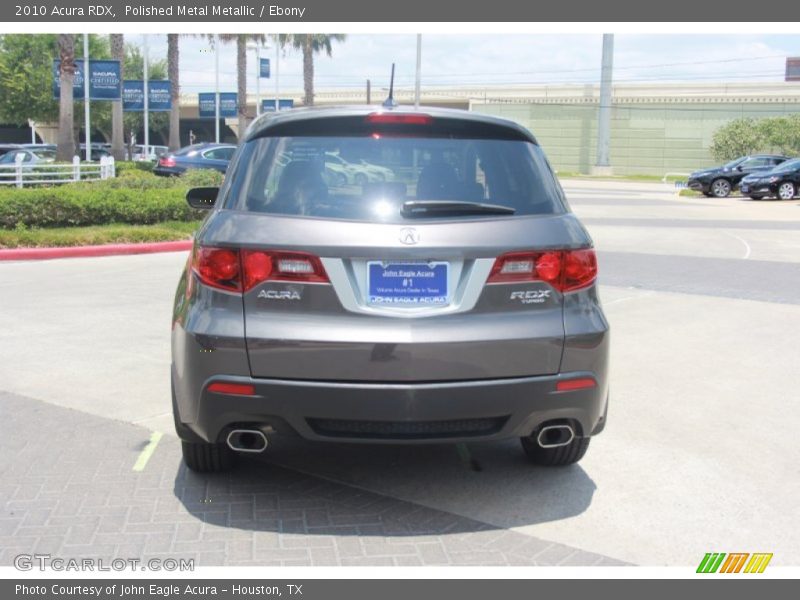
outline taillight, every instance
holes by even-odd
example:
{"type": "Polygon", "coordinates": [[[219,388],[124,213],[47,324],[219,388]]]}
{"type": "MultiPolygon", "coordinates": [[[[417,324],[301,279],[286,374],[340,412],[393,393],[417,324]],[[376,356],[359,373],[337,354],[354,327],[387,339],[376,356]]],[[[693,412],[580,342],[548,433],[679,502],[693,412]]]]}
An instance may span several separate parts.
{"type": "Polygon", "coordinates": [[[329,279],[319,258],[306,253],[252,250],[242,250],[242,263],[244,271],[244,291],[247,291],[253,287],[265,281],[284,281],[308,283],[328,283],[329,279]]]}
{"type": "Polygon", "coordinates": [[[192,267],[202,283],[209,286],[229,291],[241,292],[242,288],[241,284],[239,251],[235,249],[208,247],[195,247],[192,267]]]}
{"type": "Polygon", "coordinates": [[[199,246],[195,248],[192,266],[202,283],[217,288],[235,292],[245,292],[266,281],[287,281],[303,283],[328,283],[329,279],[319,258],[306,253],[294,252],[231,249],[199,246]]]}
{"type": "Polygon", "coordinates": [[[376,112],[366,116],[366,122],[370,124],[396,124],[419,125],[428,125],[432,123],[432,116],[425,114],[413,113],[376,112]]]}
{"type": "Polygon", "coordinates": [[[588,286],[596,279],[597,271],[596,255],[593,249],[559,251],[557,250],[541,252],[513,252],[504,254],[497,258],[489,275],[488,283],[506,283],[536,281],[545,281],[562,292],[574,291],[588,286]]]}
{"type": "Polygon", "coordinates": [[[166,157],[161,157],[159,160],[159,166],[168,167],[175,167],[176,165],[176,161],[174,157],[168,156],[166,157]]]}

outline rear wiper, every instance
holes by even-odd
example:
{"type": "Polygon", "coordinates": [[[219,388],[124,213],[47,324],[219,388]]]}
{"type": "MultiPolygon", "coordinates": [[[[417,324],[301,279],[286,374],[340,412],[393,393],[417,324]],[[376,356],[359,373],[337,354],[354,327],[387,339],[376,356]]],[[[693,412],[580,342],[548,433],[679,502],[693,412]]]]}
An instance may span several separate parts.
{"type": "Polygon", "coordinates": [[[402,206],[401,213],[404,217],[412,218],[460,215],[499,214],[508,215],[516,213],[514,208],[500,205],[462,201],[436,200],[405,201],[402,206]]]}

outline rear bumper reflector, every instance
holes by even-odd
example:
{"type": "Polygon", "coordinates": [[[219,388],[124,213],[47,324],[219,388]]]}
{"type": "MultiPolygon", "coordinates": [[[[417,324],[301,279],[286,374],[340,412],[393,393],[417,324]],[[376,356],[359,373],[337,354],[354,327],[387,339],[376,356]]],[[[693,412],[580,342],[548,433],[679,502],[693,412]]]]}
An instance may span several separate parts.
{"type": "Polygon", "coordinates": [[[221,382],[216,382],[209,385],[207,389],[210,392],[233,395],[247,396],[251,396],[255,395],[255,386],[246,384],[227,383],[221,382]]]}
{"type": "Polygon", "coordinates": [[[591,388],[595,387],[597,384],[595,380],[591,378],[579,378],[577,379],[573,379],[558,381],[556,385],[556,390],[560,392],[565,391],[572,391],[591,388]]]}

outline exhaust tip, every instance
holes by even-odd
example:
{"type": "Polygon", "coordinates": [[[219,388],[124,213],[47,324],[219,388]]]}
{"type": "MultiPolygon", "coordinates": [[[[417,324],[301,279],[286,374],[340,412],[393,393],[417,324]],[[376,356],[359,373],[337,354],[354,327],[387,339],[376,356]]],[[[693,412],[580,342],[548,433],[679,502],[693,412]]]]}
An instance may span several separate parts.
{"type": "Polygon", "coordinates": [[[268,444],[267,438],[262,431],[255,429],[234,429],[228,435],[226,440],[228,447],[237,452],[254,453],[261,453],[267,448],[268,444]]]}
{"type": "Polygon", "coordinates": [[[573,429],[570,425],[561,424],[559,425],[552,425],[543,427],[539,432],[537,436],[537,442],[541,448],[554,448],[569,445],[575,437],[575,433],[573,429]]]}

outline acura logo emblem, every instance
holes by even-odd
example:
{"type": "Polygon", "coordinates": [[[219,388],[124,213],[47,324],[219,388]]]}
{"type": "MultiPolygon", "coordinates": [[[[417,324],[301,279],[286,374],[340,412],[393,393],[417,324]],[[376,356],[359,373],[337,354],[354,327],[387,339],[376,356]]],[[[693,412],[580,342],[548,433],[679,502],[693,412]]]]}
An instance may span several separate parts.
{"type": "Polygon", "coordinates": [[[413,228],[401,228],[399,239],[401,243],[408,245],[413,245],[419,243],[419,234],[417,230],[413,228]]]}

